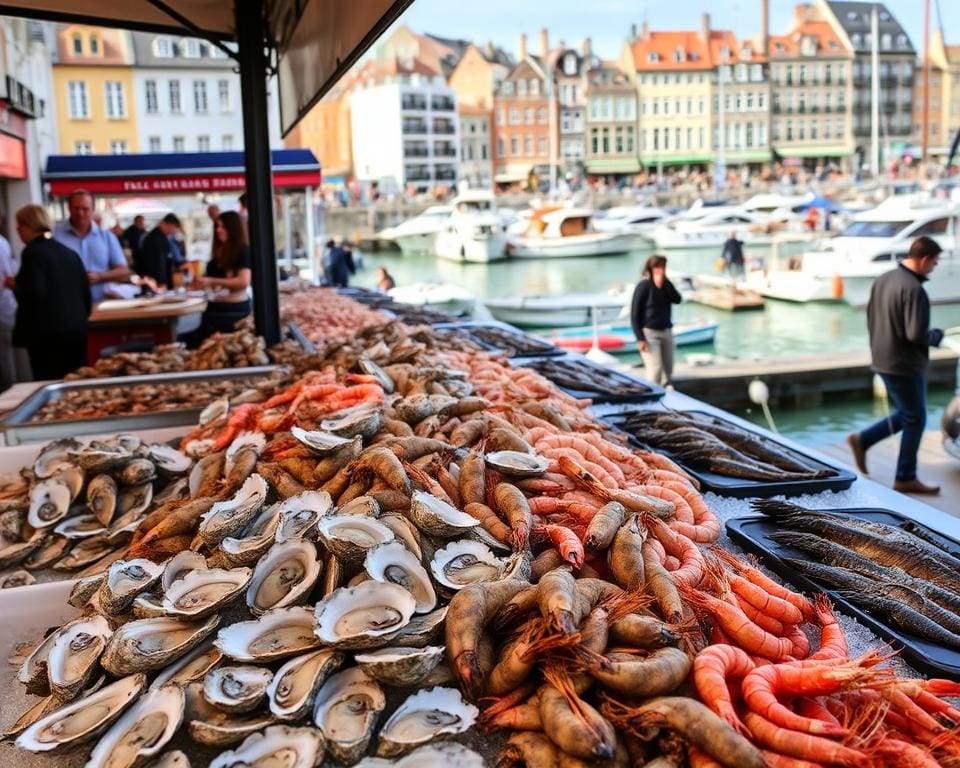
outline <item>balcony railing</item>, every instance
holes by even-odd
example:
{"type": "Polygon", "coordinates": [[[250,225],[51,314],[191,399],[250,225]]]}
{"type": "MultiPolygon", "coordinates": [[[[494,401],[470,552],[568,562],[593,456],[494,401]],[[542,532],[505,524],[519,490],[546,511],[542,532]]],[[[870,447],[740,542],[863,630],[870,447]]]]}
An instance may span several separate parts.
{"type": "Polygon", "coordinates": [[[436,180],[451,181],[456,179],[456,173],[455,169],[450,168],[446,169],[437,168],[435,175],[436,180]]]}
{"type": "Polygon", "coordinates": [[[404,150],[404,157],[428,157],[430,153],[428,148],[424,147],[406,147],[404,150]]]}
{"type": "Polygon", "coordinates": [[[427,103],[426,99],[422,97],[404,96],[401,100],[402,109],[409,110],[425,110],[427,107],[427,103]]]}
{"type": "Polygon", "coordinates": [[[404,123],[401,131],[405,134],[427,134],[427,127],[426,123],[404,123]]]}
{"type": "Polygon", "coordinates": [[[456,157],[456,149],[453,147],[434,147],[434,156],[441,157],[456,157]]]}
{"type": "Polygon", "coordinates": [[[431,101],[431,107],[433,110],[450,111],[455,110],[455,105],[453,100],[447,97],[434,97],[431,101]]]}
{"type": "Polygon", "coordinates": [[[448,123],[443,123],[435,122],[433,125],[433,133],[438,134],[451,134],[455,133],[455,125],[448,123]]]}
{"type": "Polygon", "coordinates": [[[6,91],[6,99],[13,110],[32,118],[37,116],[38,101],[32,91],[25,85],[9,75],[6,75],[4,79],[6,91]]]}

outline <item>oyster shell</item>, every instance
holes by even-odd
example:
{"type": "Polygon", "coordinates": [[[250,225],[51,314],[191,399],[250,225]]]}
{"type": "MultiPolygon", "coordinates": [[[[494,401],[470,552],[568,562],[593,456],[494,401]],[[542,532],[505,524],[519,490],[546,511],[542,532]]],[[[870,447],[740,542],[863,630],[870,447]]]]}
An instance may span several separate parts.
{"type": "Polygon", "coordinates": [[[245,713],[256,709],[266,694],[267,688],[273,678],[273,673],[268,669],[251,666],[221,666],[206,673],[203,684],[203,694],[208,703],[223,711],[230,713],[245,713]]]}
{"type": "Polygon", "coordinates": [[[58,636],[56,630],[45,637],[26,657],[20,667],[17,677],[18,681],[24,685],[28,693],[39,696],[45,696],[50,693],[49,680],[47,671],[49,652],[58,636]]]}
{"type": "Polygon", "coordinates": [[[116,482],[112,476],[106,473],[102,473],[93,477],[88,484],[86,494],[87,505],[91,512],[100,522],[104,526],[108,526],[115,513],[118,499],[118,490],[116,482]]]}
{"type": "Polygon", "coordinates": [[[189,758],[181,750],[173,750],[162,755],[148,764],[145,768],[191,768],[191,764],[189,758]]]}
{"type": "Polygon", "coordinates": [[[125,486],[120,490],[117,503],[117,514],[126,521],[146,512],[153,500],[153,484],[150,480],[145,483],[125,486]]]}
{"type": "Polygon", "coordinates": [[[414,524],[422,531],[428,534],[442,538],[450,538],[464,533],[477,526],[479,521],[438,498],[428,493],[416,490],[412,495],[409,515],[414,524]]]}
{"type": "Polygon", "coordinates": [[[238,622],[220,630],[214,644],[228,657],[237,661],[266,662],[300,654],[321,644],[314,631],[315,622],[313,609],[296,606],[268,611],[254,621],[238,622]]]}
{"type": "Polygon", "coordinates": [[[309,594],[320,574],[320,563],[317,558],[317,551],[315,543],[299,540],[291,540],[273,546],[259,561],[250,580],[246,596],[247,605],[254,615],[260,615],[269,610],[303,602],[309,594]]]}
{"type": "Polygon", "coordinates": [[[437,598],[428,574],[416,556],[397,540],[375,546],[368,550],[364,562],[364,568],[371,578],[378,581],[396,584],[407,590],[416,600],[416,613],[427,613],[436,607],[437,598]]]}
{"type": "Polygon", "coordinates": [[[412,686],[429,676],[444,657],[445,649],[441,646],[427,646],[423,648],[385,648],[353,656],[356,662],[366,675],[387,685],[399,687],[412,686]]]}
{"type": "Polygon", "coordinates": [[[478,753],[461,744],[449,742],[421,746],[396,760],[374,757],[365,758],[356,764],[354,768],[484,768],[486,764],[484,758],[478,753]]]}
{"type": "Polygon", "coordinates": [[[419,530],[408,518],[396,513],[388,513],[380,516],[378,520],[393,531],[395,538],[416,556],[418,560],[423,560],[423,551],[421,545],[421,535],[419,530]]]}
{"type": "Polygon", "coordinates": [[[335,452],[342,448],[353,440],[358,440],[363,438],[350,438],[323,431],[309,431],[295,425],[291,430],[292,436],[316,454],[321,455],[335,452]]]}
{"type": "Polygon", "coordinates": [[[368,518],[355,515],[337,515],[324,516],[317,524],[317,531],[324,546],[339,559],[348,564],[357,564],[363,561],[367,551],[374,546],[393,540],[394,536],[391,530],[374,518],[368,518]]]}
{"type": "Polygon", "coordinates": [[[187,498],[189,495],[189,477],[181,477],[176,480],[168,484],[159,492],[154,497],[153,501],[158,505],[171,501],[187,498]]]}
{"type": "Polygon", "coordinates": [[[124,486],[139,485],[151,481],[156,477],[156,466],[150,459],[142,458],[135,458],[130,461],[121,469],[117,475],[118,481],[124,486]]]}
{"type": "Polygon", "coordinates": [[[479,542],[468,540],[459,540],[451,543],[436,552],[430,563],[431,572],[435,580],[448,590],[456,591],[472,584],[499,579],[502,564],[489,548],[479,542]]]}
{"type": "Polygon", "coordinates": [[[130,607],[137,595],[150,590],[161,578],[164,568],[146,559],[134,559],[128,561],[118,560],[109,567],[107,574],[98,591],[99,604],[107,614],[118,614],[130,607]]]}
{"type": "Polygon", "coordinates": [[[84,471],[78,466],[72,464],[60,467],[51,477],[52,480],[65,484],[70,491],[71,502],[75,501],[78,497],[82,489],[86,479],[84,471]]]}
{"type": "Polygon", "coordinates": [[[7,546],[0,550],[0,568],[7,568],[19,564],[23,562],[41,547],[44,541],[44,535],[39,533],[27,541],[14,543],[7,546]]]}
{"type": "Polygon", "coordinates": [[[519,478],[540,476],[546,472],[550,462],[543,457],[518,451],[505,450],[485,454],[486,464],[506,476],[519,478]]]}
{"type": "Polygon", "coordinates": [[[45,479],[50,477],[60,469],[64,467],[73,465],[75,460],[74,454],[82,449],[81,443],[73,438],[63,438],[47,444],[41,450],[34,462],[32,469],[35,476],[39,479],[45,479]]]}
{"type": "Polygon", "coordinates": [[[280,522],[280,505],[275,504],[262,508],[259,515],[252,520],[244,529],[239,537],[228,537],[221,541],[219,548],[225,562],[232,566],[243,565],[250,565],[259,559],[269,548],[273,544],[275,535],[280,522]]]}
{"type": "Polygon", "coordinates": [[[315,694],[326,678],[343,663],[344,653],[330,649],[323,649],[296,657],[285,663],[276,673],[267,689],[268,702],[271,713],[280,720],[297,720],[304,716],[312,707],[315,694]]]}
{"type": "Polygon", "coordinates": [[[61,701],[72,700],[89,682],[98,668],[98,662],[112,634],[111,630],[106,618],[98,615],[78,619],[71,621],[55,632],[55,638],[49,649],[47,660],[47,674],[52,694],[61,701]]]}
{"type": "Polygon", "coordinates": [[[114,550],[115,546],[106,535],[87,537],[81,540],[72,547],[67,555],[52,565],[54,569],[60,571],[74,571],[85,567],[102,559],[114,550]]]}
{"type": "Polygon", "coordinates": [[[198,417],[198,426],[204,426],[217,420],[226,417],[229,412],[229,400],[226,398],[220,398],[212,402],[201,411],[198,417]]]}
{"type": "Polygon", "coordinates": [[[379,408],[373,408],[365,404],[340,411],[325,419],[320,422],[321,430],[332,433],[341,437],[351,438],[359,436],[365,438],[373,437],[380,429],[381,421],[381,413],[379,408]]]}
{"type": "MultiPolygon", "coordinates": [[[[203,487],[210,487],[223,476],[224,460],[224,452],[221,451],[204,456],[195,463],[188,476],[188,484],[189,494],[196,498],[199,494],[199,490],[203,487]]],[[[187,453],[193,455],[188,446],[187,453]]]]}
{"type": "Polygon", "coordinates": [[[27,520],[30,526],[38,530],[46,528],[56,524],[68,514],[71,501],[71,492],[67,484],[51,478],[34,484],[30,492],[30,503],[27,520]]]}
{"type": "Polygon", "coordinates": [[[476,723],[479,711],[475,706],[464,701],[459,691],[452,688],[435,687],[427,690],[421,690],[407,698],[392,715],[381,730],[377,754],[384,757],[392,757],[402,754],[419,745],[436,740],[440,736],[465,732],[476,723]]]}
{"type": "Polygon", "coordinates": [[[184,697],[182,689],[174,685],[147,691],[102,736],[93,750],[84,768],[130,768],[159,753],[174,736],[183,718],[184,708],[184,697]]]}
{"type": "Polygon", "coordinates": [[[105,670],[114,675],[128,674],[134,670],[149,672],[174,662],[188,653],[199,644],[217,628],[221,617],[214,615],[202,623],[192,623],[166,617],[134,620],[121,626],[111,637],[101,658],[101,664],[105,670]]]}
{"type": "Polygon", "coordinates": [[[147,677],[141,673],[122,678],[86,697],[74,701],[42,718],[24,731],[17,739],[16,744],[19,748],[33,752],[44,752],[81,743],[98,735],[120,716],[123,712],[143,691],[147,677]]]}
{"type": "Polygon", "coordinates": [[[97,517],[91,514],[85,515],[76,515],[72,516],[55,526],[54,533],[65,537],[69,539],[81,539],[106,534],[106,529],[97,518],[97,517]]]}
{"type": "Polygon", "coordinates": [[[447,605],[425,614],[414,616],[406,626],[393,638],[392,645],[400,647],[413,647],[420,648],[439,642],[443,633],[444,621],[448,609],[447,605]]]}
{"type": "Polygon", "coordinates": [[[225,457],[224,471],[226,475],[229,475],[236,464],[237,458],[241,451],[253,451],[258,457],[266,445],[266,436],[261,432],[243,432],[234,439],[226,450],[225,457]]]}
{"type": "Polygon", "coordinates": [[[74,583],[67,600],[68,604],[79,609],[83,608],[90,602],[91,598],[95,595],[106,578],[107,572],[103,572],[79,579],[74,583]]]}
{"type": "Polygon", "coordinates": [[[379,647],[389,642],[410,620],[416,608],[416,601],[412,594],[399,585],[370,580],[351,588],[339,588],[316,605],[316,634],[324,644],[344,649],[361,649],[379,647]]]}
{"type": "Polygon", "coordinates": [[[206,559],[200,553],[185,549],[167,561],[161,580],[162,589],[165,593],[176,580],[183,578],[193,571],[208,569],[206,559]]]}
{"type": "Polygon", "coordinates": [[[280,725],[267,727],[262,733],[256,733],[246,738],[236,750],[224,752],[211,761],[209,768],[238,768],[245,765],[254,768],[275,766],[285,768],[313,768],[321,763],[325,748],[324,737],[314,728],[296,728],[280,725]]]}
{"type": "Polygon", "coordinates": [[[87,472],[99,473],[123,466],[133,458],[133,454],[126,448],[118,444],[112,444],[102,441],[91,441],[88,445],[77,451],[72,452],[71,455],[79,466],[87,472]]]}
{"type": "Polygon", "coordinates": [[[148,456],[155,465],[158,471],[168,476],[175,476],[182,475],[188,472],[193,464],[192,459],[182,452],[164,443],[159,443],[148,446],[148,456]]]}
{"type": "Polygon", "coordinates": [[[0,575],[0,589],[8,589],[29,586],[36,583],[36,577],[27,571],[22,569],[0,575]]]}
{"type": "Polygon", "coordinates": [[[372,496],[359,496],[338,509],[338,514],[353,514],[367,516],[377,518],[380,516],[380,505],[372,496]]]}
{"type": "Polygon", "coordinates": [[[131,611],[134,617],[138,619],[153,618],[163,617],[167,615],[163,605],[163,599],[162,595],[151,593],[139,595],[135,598],[131,606],[131,611]]]}
{"type": "Polygon", "coordinates": [[[221,662],[223,655],[213,644],[212,640],[207,640],[177,662],[161,670],[150,685],[151,690],[168,684],[183,687],[192,682],[201,679],[221,662]]]}
{"type": "Polygon", "coordinates": [[[258,474],[252,474],[245,481],[234,497],[226,501],[216,502],[209,511],[202,515],[198,531],[200,538],[210,547],[216,546],[225,538],[239,533],[252,519],[265,501],[268,490],[267,482],[258,474]]]}
{"type": "Polygon", "coordinates": [[[243,567],[228,570],[220,569],[207,569],[191,571],[171,584],[165,591],[162,603],[165,613],[171,616],[195,619],[203,617],[217,611],[231,602],[241,594],[251,581],[251,569],[243,567]]]}
{"type": "Polygon", "coordinates": [[[326,738],[329,752],[336,761],[350,764],[356,762],[366,750],[373,735],[379,716],[386,704],[384,692],[378,683],[370,679],[358,667],[351,667],[330,677],[317,693],[314,711],[314,722],[326,738]]]}
{"type": "Polygon", "coordinates": [[[255,713],[248,715],[231,715],[220,711],[208,704],[202,695],[202,684],[192,683],[184,689],[187,702],[188,731],[193,740],[208,746],[223,747],[238,744],[250,735],[262,730],[276,722],[272,716],[261,713],[255,713]]]}
{"type": "Polygon", "coordinates": [[[314,537],[315,528],[320,519],[333,510],[333,501],[329,493],[321,491],[308,491],[284,500],[279,507],[280,521],[275,536],[277,542],[314,537]]]}
{"type": "Polygon", "coordinates": [[[395,390],[395,383],[388,373],[378,364],[368,357],[363,356],[357,361],[357,366],[361,372],[370,375],[375,376],[385,394],[392,394],[395,390]]]}

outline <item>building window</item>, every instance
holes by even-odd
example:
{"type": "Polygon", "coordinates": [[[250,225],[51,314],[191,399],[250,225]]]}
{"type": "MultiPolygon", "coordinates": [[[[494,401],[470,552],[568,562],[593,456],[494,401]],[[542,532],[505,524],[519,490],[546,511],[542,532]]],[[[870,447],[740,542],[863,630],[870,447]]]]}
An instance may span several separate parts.
{"type": "Polygon", "coordinates": [[[547,153],[547,141],[546,137],[540,137],[538,140],[538,151],[541,156],[545,156],[547,153]]]}
{"type": "Polygon", "coordinates": [[[529,82],[529,93],[534,96],[539,94],[540,89],[540,85],[539,81],[535,79],[531,79],[529,82]]]}
{"type": "Polygon", "coordinates": [[[83,51],[82,40],[82,36],[79,34],[74,34],[72,38],[73,53],[77,55],[82,55],[83,51]]]}
{"type": "Polygon", "coordinates": [[[670,150],[670,133],[669,128],[664,128],[663,133],[663,150],[670,150]]]}
{"type": "Polygon", "coordinates": [[[230,112],[232,111],[231,104],[229,82],[228,80],[218,80],[218,93],[219,109],[221,113],[230,112]]]}
{"type": "Polygon", "coordinates": [[[180,114],[182,110],[181,101],[181,95],[180,80],[170,80],[168,86],[169,91],[170,113],[180,114]]]}
{"type": "Polygon", "coordinates": [[[498,108],[496,114],[496,123],[499,127],[505,125],[505,112],[503,108],[498,108]]]}
{"type": "Polygon", "coordinates": [[[69,112],[71,119],[84,119],[89,118],[89,104],[88,106],[86,83],[83,81],[68,81],[69,112]]]}
{"type": "Polygon", "coordinates": [[[659,142],[660,128],[653,128],[653,147],[654,151],[659,151],[659,142]]]}
{"type": "Polygon", "coordinates": [[[200,45],[198,40],[194,39],[186,39],[183,44],[182,49],[183,56],[186,58],[200,58],[200,45]]]}
{"type": "Polygon", "coordinates": [[[693,129],[688,126],[686,134],[686,145],[688,150],[693,148],[693,129]]]}
{"type": "Polygon", "coordinates": [[[158,107],[157,84],[155,80],[147,80],[145,83],[145,94],[146,112],[149,114],[155,114],[159,111],[158,107]]]}
{"type": "Polygon", "coordinates": [[[497,138],[497,149],[498,157],[503,157],[505,154],[505,143],[503,138],[497,138]]]}
{"type": "Polygon", "coordinates": [[[698,148],[702,149],[704,145],[704,128],[700,126],[698,133],[699,133],[698,138],[698,148]]]}
{"type": "Polygon", "coordinates": [[[527,92],[527,84],[525,79],[521,79],[516,82],[516,91],[518,96],[526,96],[527,92]]]}
{"type": "Polygon", "coordinates": [[[793,141],[793,124],[791,120],[787,120],[786,123],[786,137],[785,137],[787,141],[793,141]]]}
{"type": "Polygon", "coordinates": [[[161,153],[161,138],[158,136],[152,136],[148,138],[149,150],[150,153],[161,153]]]}
{"type": "Polygon", "coordinates": [[[509,111],[509,125],[516,125],[520,124],[520,115],[519,110],[515,108],[511,108],[509,111]]]}
{"type": "Polygon", "coordinates": [[[480,145],[481,155],[481,160],[488,160],[488,155],[487,144],[485,143],[480,145]]]}
{"type": "Polygon", "coordinates": [[[174,136],[172,141],[173,147],[173,152],[181,153],[185,151],[185,140],[183,136],[174,136]]]}
{"type": "Polygon", "coordinates": [[[675,149],[681,149],[681,128],[677,127],[675,130],[675,149]]]}
{"type": "Polygon", "coordinates": [[[511,155],[515,156],[519,156],[519,139],[516,135],[511,138],[511,155]]]}
{"type": "Polygon", "coordinates": [[[534,109],[529,107],[524,109],[524,123],[531,126],[534,122],[534,109]]]}
{"type": "Polygon", "coordinates": [[[528,136],[524,136],[524,152],[525,156],[533,156],[533,140],[531,136],[527,135],[528,136]]]}
{"type": "Polygon", "coordinates": [[[509,81],[506,81],[502,83],[501,89],[502,95],[507,96],[513,95],[514,91],[514,87],[513,83],[509,81]]]}
{"type": "Polygon", "coordinates": [[[221,139],[221,149],[225,151],[232,151],[234,147],[233,144],[233,136],[230,134],[224,134],[221,139]]]}
{"type": "Polygon", "coordinates": [[[623,154],[624,150],[624,142],[623,127],[618,125],[615,129],[615,136],[614,149],[617,154],[623,154]]]}
{"type": "Polygon", "coordinates": [[[125,140],[110,140],[110,153],[114,155],[128,154],[128,142],[125,140]]]}
{"type": "Polygon", "coordinates": [[[89,42],[89,46],[91,55],[99,55],[100,49],[99,43],[99,39],[97,35],[91,35],[89,42]]]}
{"type": "Polygon", "coordinates": [[[158,37],[153,42],[153,48],[155,56],[159,58],[171,58],[173,54],[172,44],[169,38],[163,37],[158,37]]]}
{"type": "Polygon", "coordinates": [[[195,112],[203,114],[208,113],[208,105],[206,81],[202,80],[193,80],[194,106],[195,112]]]}
{"type": "Polygon", "coordinates": [[[197,137],[197,152],[210,152],[210,136],[202,135],[197,137]]]}
{"type": "Polygon", "coordinates": [[[76,141],[74,143],[75,155],[92,155],[92,143],[89,141],[76,141]]]}
{"type": "Polygon", "coordinates": [[[610,127],[603,127],[601,130],[601,135],[602,153],[605,155],[609,155],[611,151],[610,132],[610,127]]]}
{"type": "Polygon", "coordinates": [[[664,98],[663,105],[663,115],[669,115],[670,113],[671,100],[668,98],[664,98]]]}
{"type": "Polygon", "coordinates": [[[542,125],[547,124],[548,120],[548,115],[546,107],[542,107],[537,110],[537,122],[542,125]]]}

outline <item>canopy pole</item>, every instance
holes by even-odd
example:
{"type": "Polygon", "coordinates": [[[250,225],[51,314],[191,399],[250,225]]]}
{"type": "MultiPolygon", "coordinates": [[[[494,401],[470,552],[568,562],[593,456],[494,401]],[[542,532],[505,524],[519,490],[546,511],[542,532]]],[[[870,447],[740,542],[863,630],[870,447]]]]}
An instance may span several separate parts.
{"type": "Polygon", "coordinates": [[[271,345],[280,342],[278,283],[275,253],[274,208],[268,122],[267,81],[267,53],[265,37],[264,0],[235,0],[234,6],[239,68],[241,83],[248,224],[252,265],[253,308],[256,331],[271,345]]]}

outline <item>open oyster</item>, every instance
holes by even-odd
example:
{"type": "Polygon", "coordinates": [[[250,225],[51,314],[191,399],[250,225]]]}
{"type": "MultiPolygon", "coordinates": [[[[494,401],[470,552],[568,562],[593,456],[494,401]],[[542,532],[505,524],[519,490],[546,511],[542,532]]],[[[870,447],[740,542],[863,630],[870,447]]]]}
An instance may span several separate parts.
{"type": "Polygon", "coordinates": [[[212,640],[207,640],[183,658],[160,671],[149,687],[153,689],[158,688],[168,684],[183,687],[189,683],[204,678],[207,673],[221,662],[223,655],[213,644],[212,640]]]}
{"type": "Polygon", "coordinates": [[[68,518],[55,526],[54,533],[65,537],[69,539],[81,539],[101,535],[106,533],[106,529],[95,515],[90,514],[88,515],[75,515],[68,518]]]}
{"type": "Polygon", "coordinates": [[[379,365],[367,356],[363,356],[357,361],[357,366],[361,372],[370,375],[375,376],[378,382],[386,394],[392,394],[395,389],[395,383],[388,373],[379,365]]]}
{"type": "Polygon", "coordinates": [[[114,526],[124,524],[146,513],[153,499],[153,484],[150,480],[140,484],[125,486],[120,490],[117,502],[117,509],[118,517],[114,521],[114,526]]]}
{"type": "Polygon", "coordinates": [[[371,496],[364,495],[355,498],[340,507],[338,511],[339,514],[348,514],[361,515],[376,518],[380,516],[381,509],[379,503],[371,496]]]}
{"type": "Polygon", "coordinates": [[[371,437],[379,431],[381,423],[381,414],[379,408],[373,408],[365,404],[340,411],[320,423],[321,430],[332,433],[341,437],[351,438],[359,436],[365,438],[371,437]]]}
{"type": "Polygon", "coordinates": [[[344,563],[355,564],[362,562],[369,548],[393,540],[394,536],[392,531],[376,519],[352,515],[337,515],[324,516],[316,525],[321,540],[325,547],[344,563]]]}
{"type": "Polygon", "coordinates": [[[138,619],[124,624],[111,637],[101,658],[101,663],[105,670],[114,675],[129,674],[133,671],[149,672],[160,668],[175,661],[190,652],[217,628],[220,617],[214,614],[204,622],[190,622],[169,618],[138,619]]]}
{"type": "Polygon", "coordinates": [[[61,468],[72,466],[75,460],[74,455],[83,448],[81,443],[73,438],[64,438],[46,444],[41,450],[33,464],[33,473],[39,479],[49,478],[61,468]]]}
{"type": "Polygon", "coordinates": [[[463,733],[475,724],[480,710],[464,701],[459,691],[452,688],[435,687],[427,690],[421,690],[407,698],[392,715],[381,730],[377,754],[384,757],[393,757],[404,753],[422,744],[433,741],[444,735],[463,733]]]}
{"type": "Polygon", "coordinates": [[[72,542],[64,537],[49,535],[44,537],[38,547],[33,550],[22,562],[23,567],[29,570],[38,570],[50,567],[56,561],[62,558],[72,542]]]}
{"type": "Polygon", "coordinates": [[[174,685],[146,691],[103,735],[92,752],[85,768],[130,768],[159,753],[173,737],[180,725],[184,711],[184,698],[182,689],[174,685]]]}
{"type": "Polygon", "coordinates": [[[71,501],[71,491],[67,484],[54,479],[47,479],[35,484],[30,490],[30,504],[28,512],[27,521],[33,529],[43,529],[56,524],[68,514],[71,501]]]}
{"type": "Polygon", "coordinates": [[[285,663],[276,673],[267,689],[268,702],[271,713],[281,720],[298,720],[309,711],[313,704],[315,694],[326,678],[342,664],[344,657],[343,653],[330,649],[323,649],[296,657],[285,663]]]}
{"type": "Polygon", "coordinates": [[[412,594],[399,585],[369,580],[354,587],[337,589],[316,605],[316,635],[324,644],[345,649],[362,649],[379,647],[389,642],[410,620],[416,609],[416,601],[412,594]]]}
{"type": "Polygon", "coordinates": [[[29,586],[36,583],[36,577],[27,571],[22,570],[11,571],[0,575],[0,590],[29,586]]]}
{"type": "Polygon", "coordinates": [[[133,454],[125,447],[117,443],[110,443],[103,441],[91,441],[88,445],[70,454],[79,466],[88,472],[99,473],[121,467],[133,459],[133,454]]]}
{"type": "Polygon", "coordinates": [[[320,574],[320,563],[317,559],[316,545],[310,541],[292,540],[275,545],[261,558],[254,571],[247,590],[246,601],[252,613],[259,615],[271,609],[292,605],[305,601],[320,574]]]}
{"type": "Polygon", "coordinates": [[[423,648],[385,648],[361,654],[355,654],[355,661],[365,674],[385,684],[399,687],[415,685],[429,675],[444,657],[444,648],[440,646],[428,646],[423,648]]]}
{"type": "Polygon", "coordinates": [[[274,766],[285,768],[313,768],[322,762],[325,749],[324,737],[314,728],[295,728],[279,725],[267,727],[262,733],[254,734],[245,739],[237,749],[223,753],[211,761],[209,768],[237,768],[241,766],[251,766],[251,768],[274,766]]]}
{"type": "Polygon", "coordinates": [[[270,715],[258,712],[247,715],[228,714],[210,705],[203,696],[203,687],[201,682],[193,682],[184,687],[189,735],[197,742],[208,746],[223,747],[239,744],[248,736],[275,723],[275,719],[270,715]]]}
{"type": "Polygon", "coordinates": [[[315,453],[321,455],[337,451],[352,441],[361,438],[350,438],[323,431],[309,431],[295,425],[291,430],[292,436],[315,453]]]}
{"type": "Polygon", "coordinates": [[[249,568],[241,567],[228,570],[220,569],[208,569],[191,571],[171,584],[165,591],[163,602],[163,609],[168,615],[194,619],[203,617],[215,612],[227,605],[240,595],[250,582],[252,573],[249,568]]]}
{"type": "Polygon", "coordinates": [[[379,716],[386,704],[384,692],[378,683],[367,677],[358,667],[351,667],[330,677],[317,693],[314,711],[314,722],[326,738],[329,752],[336,761],[349,764],[356,762],[365,751],[373,735],[379,716]]]}
{"type": "Polygon", "coordinates": [[[237,661],[266,662],[299,654],[317,647],[321,641],[314,632],[315,622],[313,609],[298,606],[274,609],[265,613],[256,620],[235,623],[219,631],[215,644],[226,656],[237,661]]]}
{"type": "Polygon", "coordinates": [[[198,531],[200,538],[209,546],[216,546],[226,537],[236,535],[249,523],[259,510],[266,498],[268,487],[263,477],[258,474],[252,474],[246,479],[241,487],[231,499],[214,503],[210,510],[202,515],[198,531]]]}
{"type": "Polygon", "coordinates": [[[416,490],[411,497],[410,518],[419,529],[427,534],[443,538],[450,538],[466,532],[479,524],[478,520],[458,510],[448,503],[428,493],[416,490]]]}
{"type": "Polygon", "coordinates": [[[460,540],[451,543],[436,552],[430,566],[434,579],[448,591],[456,591],[471,584],[487,581],[496,580],[499,576],[502,564],[486,546],[476,541],[460,540]]]}
{"type": "Polygon", "coordinates": [[[486,764],[482,755],[458,743],[450,742],[421,746],[397,760],[374,757],[365,758],[356,764],[356,768],[484,768],[486,764]]]}
{"type": "Polygon", "coordinates": [[[223,560],[231,566],[250,565],[259,559],[273,543],[280,520],[280,505],[275,504],[264,507],[261,511],[243,530],[238,537],[228,537],[222,540],[219,547],[223,560]]]}
{"type": "Polygon", "coordinates": [[[364,568],[371,578],[378,581],[396,584],[407,590],[416,600],[416,613],[427,613],[436,607],[437,599],[429,576],[416,556],[398,541],[391,541],[374,547],[368,550],[364,562],[364,568]]]}
{"type": "Polygon", "coordinates": [[[448,609],[447,605],[427,613],[414,616],[410,621],[396,636],[392,641],[393,645],[403,647],[412,647],[421,648],[439,641],[443,631],[444,621],[448,609]]]}
{"type": "Polygon", "coordinates": [[[47,672],[51,693],[63,702],[73,699],[89,682],[98,668],[98,662],[112,633],[107,620],[101,616],[80,617],[57,630],[47,658],[47,672]]]}
{"type": "Polygon", "coordinates": [[[102,473],[91,478],[87,486],[86,497],[88,508],[104,526],[108,525],[113,517],[117,506],[118,492],[116,482],[112,476],[106,473],[102,473]]]}
{"type": "Polygon", "coordinates": [[[221,666],[208,672],[204,678],[203,689],[204,698],[212,705],[223,711],[230,713],[244,713],[256,709],[266,694],[267,688],[273,678],[273,673],[268,669],[251,666],[221,666]]]}
{"type": "Polygon", "coordinates": [[[30,540],[22,542],[17,542],[9,545],[0,550],[0,568],[6,568],[17,565],[24,561],[42,546],[44,538],[43,534],[37,533],[30,540]]]}
{"type": "Polygon", "coordinates": [[[266,445],[266,436],[261,432],[243,432],[235,438],[225,452],[225,465],[224,463],[225,474],[229,475],[236,464],[238,460],[242,460],[240,453],[247,451],[253,451],[254,457],[258,457],[266,445]]]}
{"type": "MultiPolygon", "coordinates": [[[[76,543],[64,557],[52,565],[53,569],[60,571],[74,571],[98,562],[113,551],[117,550],[116,545],[105,535],[87,537],[76,543]]],[[[124,551],[119,550],[117,560],[124,551]]]]}
{"type": "Polygon", "coordinates": [[[128,609],[139,593],[151,590],[159,580],[164,570],[162,566],[145,559],[135,559],[127,561],[119,560],[110,566],[98,592],[99,604],[106,613],[119,614],[128,609]]]}
{"type": "Polygon", "coordinates": [[[137,596],[134,600],[131,606],[131,612],[135,618],[139,619],[163,617],[167,615],[163,605],[163,596],[152,593],[145,593],[137,596]]]}
{"type": "MultiPolygon", "coordinates": [[[[179,750],[173,750],[160,756],[146,765],[146,768],[191,768],[191,764],[189,759],[185,753],[179,750]]],[[[464,768],[473,768],[466,766],[464,768]]]]}
{"type": "Polygon", "coordinates": [[[50,651],[58,636],[58,632],[51,632],[27,655],[20,667],[17,678],[19,682],[25,686],[28,693],[39,696],[45,696],[50,693],[49,680],[47,673],[48,660],[50,651]]]}
{"type": "Polygon", "coordinates": [[[155,465],[158,471],[168,476],[182,475],[188,472],[193,464],[192,459],[182,452],[164,443],[151,444],[148,449],[148,455],[155,465]]]}
{"type": "Polygon", "coordinates": [[[156,476],[156,466],[150,459],[144,458],[135,458],[130,461],[121,469],[117,475],[117,479],[124,486],[139,485],[152,481],[156,476]]]}
{"type": "Polygon", "coordinates": [[[485,455],[486,464],[504,475],[518,478],[539,476],[545,473],[549,465],[549,461],[543,457],[518,451],[512,451],[507,450],[489,453],[485,455]]]}
{"type": "Polygon", "coordinates": [[[207,564],[204,556],[191,550],[183,550],[166,562],[161,581],[163,591],[166,592],[176,580],[183,578],[193,571],[207,569],[207,564]]]}
{"type": "Polygon", "coordinates": [[[316,525],[322,517],[330,513],[333,508],[333,501],[329,493],[322,491],[308,491],[284,500],[279,507],[280,521],[275,536],[277,543],[293,539],[315,538],[316,525]]]}
{"type": "Polygon", "coordinates": [[[408,518],[396,513],[388,513],[382,515],[378,518],[379,522],[388,527],[394,534],[395,538],[416,556],[418,560],[423,560],[423,550],[421,544],[421,534],[419,530],[408,518]]]}

